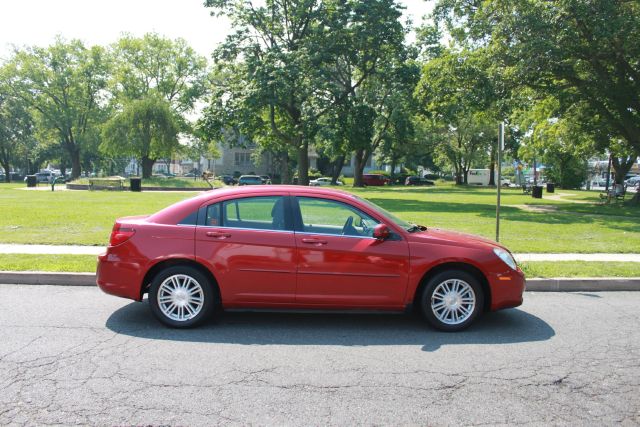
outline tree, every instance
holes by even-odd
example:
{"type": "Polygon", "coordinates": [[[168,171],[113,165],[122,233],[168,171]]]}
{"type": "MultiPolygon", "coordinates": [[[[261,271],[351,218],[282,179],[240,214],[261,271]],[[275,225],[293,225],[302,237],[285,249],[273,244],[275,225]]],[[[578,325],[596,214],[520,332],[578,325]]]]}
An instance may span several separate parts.
{"type": "Polygon", "coordinates": [[[10,95],[8,90],[0,83],[0,164],[5,172],[5,181],[10,183],[10,177],[11,165],[15,166],[18,161],[18,157],[25,152],[28,145],[32,140],[33,128],[33,123],[32,118],[25,103],[20,99],[10,95]]]}
{"type": "Polygon", "coordinates": [[[100,110],[105,104],[104,93],[109,70],[105,56],[104,48],[95,46],[87,49],[78,39],[67,42],[59,38],[48,48],[35,47],[17,51],[7,65],[5,75],[12,94],[26,102],[35,113],[39,126],[55,132],[60,142],[71,158],[72,177],[78,177],[81,172],[81,153],[87,142],[85,138],[100,124],[99,118],[100,110]]]}
{"type": "Polygon", "coordinates": [[[112,47],[114,60],[114,71],[110,84],[110,88],[115,98],[117,104],[123,104],[129,101],[142,99],[151,94],[168,102],[173,110],[181,117],[185,113],[192,111],[196,101],[202,97],[206,90],[206,59],[198,54],[182,39],[171,40],[154,33],[148,33],[141,38],[137,38],[127,35],[118,40],[112,47]]]}
{"type": "Polygon", "coordinates": [[[421,79],[415,91],[421,113],[428,121],[432,130],[437,136],[436,150],[442,158],[448,159],[454,169],[457,184],[466,184],[468,172],[474,161],[480,154],[488,152],[496,140],[496,131],[498,120],[495,111],[497,97],[493,83],[486,72],[486,57],[482,50],[470,51],[464,49],[458,52],[448,50],[438,57],[432,59],[423,66],[421,79]]]}
{"type": "Polygon", "coordinates": [[[215,53],[219,68],[235,70],[228,74],[233,80],[214,93],[203,125],[211,132],[218,132],[223,128],[232,127],[255,142],[266,141],[287,157],[291,151],[297,155],[299,183],[305,186],[308,182],[308,157],[309,145],[318,131],[318,121],[370,77],[384,59],[385,45],[403,40],[403,29],[398,20],[401,14],[396,0],[352,0],[348,1],[328,0],[266,0],[264,6],[257,6],[252,1],[232,2],[225,0],[207,0],[206,6],[213,8],[215,14],[228,16],[232,21],[235,31],[215,53]],[[358,73],[350,73],[351,68],[358,69],[358,73]]]}
{"type": "Polygon", "coordinates": [[[157,97],[149,96],[140,100],[132,101],[125,106],[123,111],[118,113],[105,124],[103,131],[103,141],[101,145],[101,150],[111,155],[131,155],[141,160],[143,174],[143,178],[150,178],[152,174],[152,166],[160,158],[169,156],[180,147],[177,136],[180,128],[174,113],[166,100],[157,97]]]}
{"type": "Polygon", "coordinates": [[[513,87],[524,86],[557,98],[562,109],[566,111],[579,104],[599,117],[598,127],[614,137],[602,139],[607,146],[611,140],[623,139],[636,154],[640,149],[640,4],[634,1],[560,0],[551,2],[542,0],[519,1],[503,0],[480,1],[476,0],[440,0],[435,10],[436,18],[447,25],[454,39],[467,45],[486,46],[492,60],[493,68],[500,69],[502,75],[513,87]]]}
{"type": "Polygon", "coordinates": [[[206,59],[197,54],[183,39],[171,40],[150,32],[139,39],[126,34],[113,45],[114,71],[109,85],[112,95],[112,107],[116,112],[115,116],[107,123],[103,132],[105,140],[101,145],[103,152],[116,156],[127,154],[134,155],[142,164],[143,178],[149,178],[152,173],[152,167],[158,159],[170,157],[174,152],[181,148],[177,137],[178,133],[193,133],[184,115],[192,111],[197,100],[205,93],[206,69],[206,59]]]}

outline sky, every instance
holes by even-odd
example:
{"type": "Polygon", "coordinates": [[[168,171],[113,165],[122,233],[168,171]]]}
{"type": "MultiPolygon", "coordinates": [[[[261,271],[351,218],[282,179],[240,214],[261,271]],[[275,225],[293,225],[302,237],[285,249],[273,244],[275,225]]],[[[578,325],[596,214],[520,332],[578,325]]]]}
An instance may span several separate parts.
{"type": "MultiPolygon", "coordinates": [[[[87,45],[107,45],[117,40],[122,33],[130,33],[137,37],[149,32],[155,32],[173,39],[180,37],[186,39],[193,48],[201,54],[208,57],[230,30],[228,20],[210,16],[210,10],[202,5],[204,0],[111,0],[107,1],[87,0],[0,0],[0,59],[6,59],[10,54],[13,46],[48,46],[58,34],[67,39],[81,39],[87,45]]],[[[422,16],[430,12],[433,6],[433,1],[417,0],[399,0],[406,7],[405,14],[416,24],[421,22],[422,16]]]]}

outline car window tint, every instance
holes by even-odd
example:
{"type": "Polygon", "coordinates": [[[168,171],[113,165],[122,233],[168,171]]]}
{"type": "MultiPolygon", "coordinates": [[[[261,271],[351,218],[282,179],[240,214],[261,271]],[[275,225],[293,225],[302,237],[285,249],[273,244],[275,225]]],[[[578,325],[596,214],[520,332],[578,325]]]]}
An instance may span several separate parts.
{"type": "Polygon", "coordinates": [[[354,207],[344,203],[325,199],[302,197],[297,198],[302,220],[303,232],[368,237],[372,237],[373,233],[373,229],[379,222],[365,213],[354,207]]]}
{"type": "Polygon", "coordinates": [[[207,211],[205,223],[206,226],[220,226],[220,204],[216,203],[207,207],[207,211]]]}
{"type": "Polygon", "coordinates": [[[196,210],[177,223],[180,225],[196,225],[197,221],[197,219],[198,211],[196,210]]]}
{"type": "Polygon", "coordinates": [[[273,196],[269,197],[258,197],[244,198],[225,201],[223,205],[223,226],[237,228],[277,230],[286,230],[285,219],[284,198],[279,196],[273,196]]]}

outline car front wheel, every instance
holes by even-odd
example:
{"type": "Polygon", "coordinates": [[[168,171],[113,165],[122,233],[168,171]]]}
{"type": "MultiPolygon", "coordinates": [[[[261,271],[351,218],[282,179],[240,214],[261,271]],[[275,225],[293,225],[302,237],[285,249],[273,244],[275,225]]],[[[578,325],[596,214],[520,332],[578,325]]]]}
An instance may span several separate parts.
{"type": "Polygon", "coordinates": [[[211,316],[214,306],[214,293],[212,285],[206,276],[196,269],[188,266],[174,266],[166,269],[159,273],[152,281],[149,293],[149,301],[152,312],[161,322],[168,326],[178,328],[186,328],[196,326],[211,316]]]}
{"type": "Polygon", "coordinates": [[[484,302],[483,290],[475,277],[463,271],[450,270],[438,274],[430,279],[426,286],[421,299],[421,311],[427,322],[437,329],[448,332],[460,331],[471,325],[482,309],[484,302]]]}

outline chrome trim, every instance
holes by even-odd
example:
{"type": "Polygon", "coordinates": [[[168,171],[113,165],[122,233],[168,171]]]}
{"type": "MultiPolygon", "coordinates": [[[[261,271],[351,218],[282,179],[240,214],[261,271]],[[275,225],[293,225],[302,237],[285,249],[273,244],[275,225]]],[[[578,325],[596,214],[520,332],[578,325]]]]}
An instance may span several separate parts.
{"type": "Polygon", "coordinates": [[[346,276],[372,277],[381,278],[397,278],[401,277],[400,275],[390,274],[381,274],[359,273],[336,272],[316,271],[300,271],[299,269],[298,274],[305,274],[309,275],[313,274],[318,275],[346,276]]]}
{"type": "Polygon", "coordinates": [[[295,232],[291,230],[280,230],[268,229],[246,228],[237,227],[215,226],[201,225],[197,227],[204,228],[211,228],[229,230],[235,230],[254,231],[271,232],[288,233],[290,234],[295,232]]]}
{"type": "Polygon", "coordinates": [[[239,271],[248,272],[270,273],[294,274],[295,272],[296,271],[278,270],[265,269],[261,269],[253,268],[255,269],[247,268],[240,268],[239,271]]]}
{"type": "Polygon", "coordinates": [[[364,239],[379,240],[371,236],[357,236],[338,234],[323,233],[309,232],[295,232],[296,234],[311,235],[325,236],[344,237],[353,238],[364,239]]]}

